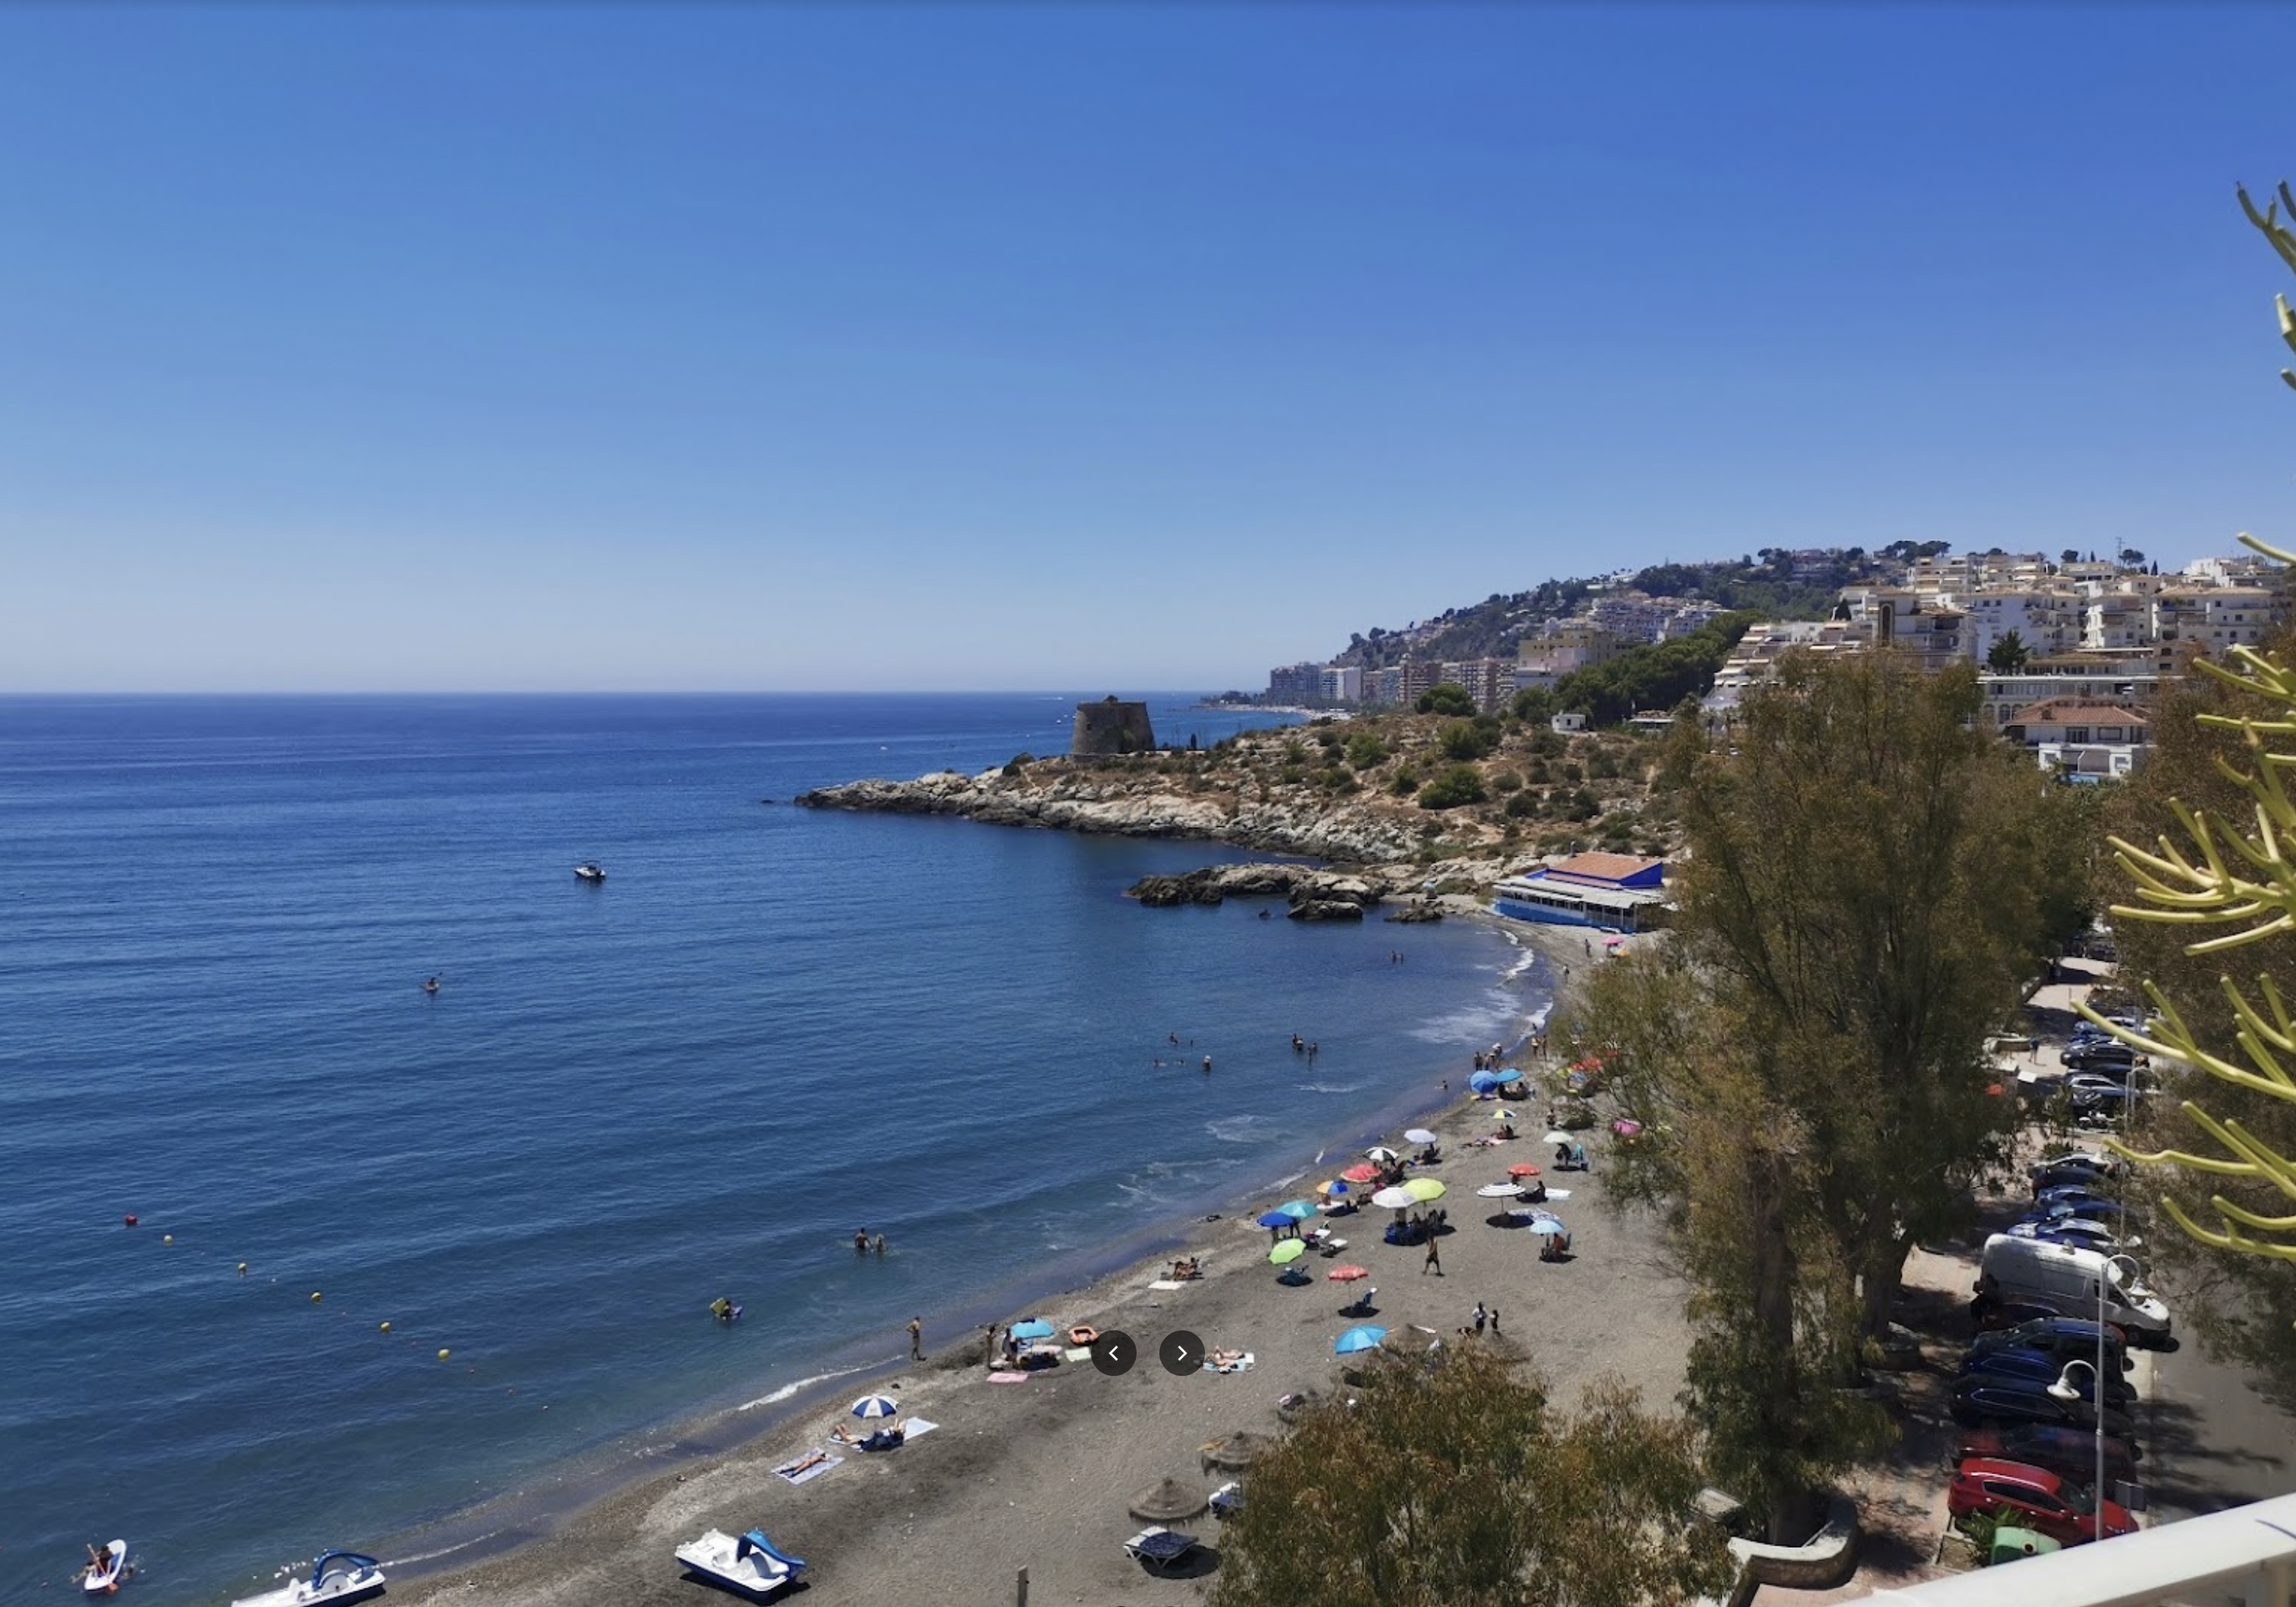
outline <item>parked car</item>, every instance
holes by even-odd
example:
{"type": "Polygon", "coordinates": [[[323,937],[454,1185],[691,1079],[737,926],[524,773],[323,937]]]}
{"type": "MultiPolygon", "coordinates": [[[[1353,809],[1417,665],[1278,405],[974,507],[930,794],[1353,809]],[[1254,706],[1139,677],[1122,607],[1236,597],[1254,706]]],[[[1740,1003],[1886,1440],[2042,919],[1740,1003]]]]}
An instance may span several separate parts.
{"type": "Polygon", "coordinates": [[[2064,1201],[2047,1207],[2041,1216],[2047,1221],[2081,1220],[2099,1224],[2117,1231],[2136,1226],[2138,1218],[2130,1207],[2119,1201],[2089,1198],[2064,1201]]]}
{"type": "Polygon", "coordinates": [[[2111,1225],[2081,1218],[2041,1216],[2024,1219],[2004,1229],[2009,1235],[2091,1249],[2112,1253],[2142,1245],[2141,1236],[2120,1237],[2111,1225]]]}
{"type": "Polygon", "coordinates": [[[2111,1500],[2096,1500],[2083,1488],[2045,1468],[1980,1457],[1961,1464],[1948,1494],[1948,1512],[1956,1517],[2008,1507],[2017,1513],[2021,1523],[2067,1545],[2135,1532],[2136,1525],[2128,1511],[2111,1500]]]}
{"type": "Polygon", "coordinates": [[[2112,1175],[2082,1161],[2062,1160],[2033,1169],[2030,1176],[2036,1196],[2046,1189],[2068,1186],[2082,1186],[2101,1193],[2111,1187],[2114,1180],[2112,1175]]]}
{"type": "MultiPolygon", "coordinates": [[[[2098,1445],[2093,1433],[2071,1429],[2038,1426],[2008,1431],[1958,1430],[1953,1458],[1956,1464],[1973,1458],[2002,1460],[2044,1468],[2084,1485],[2093,1481],[2098,1445]]],[[[2141,1453],[2134,1444],[2108,1437],[2103,1442],[2106,1480],[2135,1481],[2141,1453]]]]}
{"type": "MultiPolygon", "coordinates": [[[[2062,1401],[2048,1394],[2045,1383],[1999,1375],[1970,1375],[1956,1380],[1948,1408],[1953,1420],[1961,1426],[2012,1428],[2031,1425],[2069,1427],[2093,1433],[2097,1418],[2087,1400],[2062,1401]]],[[[2135,1440],[2134,1424],[2126,1414],[2108,1405],[2102,1414],[2107,1436],[2135,1440]]]]}
{"type": "Polygon", "coordinates": [[[2054,1299],[2021,1291],[2008,1298],[1995,1290],[1981,1290],[1972,1300],[1970,1308],[1973,1325],[1980,1336],[2010,1330],[2033,1322],[2070,1315],[2066,1308],[2054,1299]]]}
{"type": "Polygon", "coordinates": [[[2037,1208],[2047,1208],[2084,1200],[2108,1199],[2112,1198],[2100,1180],[2055,1185],[2038,1191],[2033,1202],[2037,1208]]]}
{"type": "Polygon", "coordinates": [[[2116,1039],[2104,1037],[2071,1043],[2061,1053],[2060,1061],[2067,1067],[2087,1070],[2106,1064],[2126,1067],[2134,1065],[2140,1057],[2126,1045],[2116,1039]]]}
{"type": "MultiPolygon", "coordinates": [[[[2041,1388],[2057,1382],[2067,1371],[2072,1374],[2065,1382],[2086,1398],[2092,1394],[2093,1363],[2072,1368],[2070,1359],[2038,1351],[2015,1348],[2005,1348],[1968,1354],[1961,1365],[1960,1376],[2029,1381],[2041,1388]]],[[[2136,1391],[2117,1371],[2109,1370],[2105,1390],[2107,1406],[2124,1412],[2136,1403],[2136,1391]]]]}
{"type": "MultiPolygon", "coordinates": [[[[2095,1360],[2098,1344],[2100,1326],[2092,1320],[2049,1316],[1978,1336],[1969,1348],[1972,1352],[2005,1349],[2026,1349],[2055,1355],[2066,1359],[2078,1358],[2095,1360]]],[[[2116,1325],[2103,1324],[2103,1334],[2108,1365],[2117,1365],[2124,1372],[2132,1365],[2127,1357],[2125,1335],[2116,1325]]]]}

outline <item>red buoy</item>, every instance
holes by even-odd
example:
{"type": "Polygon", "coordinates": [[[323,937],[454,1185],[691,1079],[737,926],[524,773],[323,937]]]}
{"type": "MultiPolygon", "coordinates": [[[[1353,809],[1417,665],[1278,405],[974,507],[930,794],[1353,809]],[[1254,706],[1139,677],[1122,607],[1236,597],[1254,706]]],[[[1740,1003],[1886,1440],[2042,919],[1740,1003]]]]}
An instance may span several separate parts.
{"type": "Polygon", "coordinates": [[[131,1228],[138,1226],[138,1218],[131,1213],[124,1218],[124,1225],[131,1228]]]}

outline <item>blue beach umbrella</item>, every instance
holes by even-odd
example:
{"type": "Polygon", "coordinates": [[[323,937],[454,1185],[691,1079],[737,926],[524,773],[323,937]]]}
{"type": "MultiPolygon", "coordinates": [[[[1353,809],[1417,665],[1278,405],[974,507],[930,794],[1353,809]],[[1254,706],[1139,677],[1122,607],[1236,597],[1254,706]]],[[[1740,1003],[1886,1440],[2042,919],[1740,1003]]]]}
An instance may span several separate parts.
{"type": "Polygon", "coordinates": [[[1542,1236],[1558,1236],[1568,1234],[1567,1226],[1559,1218],[1549,1215],[1535,1216],[1529,1224],[1529,1230],[1532,1234],[1542,1236]]]}
{"type": "Polygon", "coordinates": [[[1312,1202],[1303,1200],[1294,1200],[1283,1203],[1275,1209],[1279,1212],[1295,1219],[1302,1219],[1317,1215],[1318,1207],[1312,1202]]]}
{"type": "Polygon", "coordinates": [[[1013,1325],[1011,1332],[1014,1339],[1028,1341],[1048,1339],[1056,1332],[1052,1324],[1041,1318],[1029,1318],[1013,1325]]]}
{"type": "Polygon", "coordinates": [[[1472,1074],[1469,1079],[1469,1085],[1472,1091],[1478,1094],[1488,1094],[1494,1092],[1500,1085],[1499,1078],[1493,1073],[1479,1071],[1472,1074]]]}
{"type": "Polygon", "coordinates": [[[1258,1226],[1275,1229],[1295,1226],[1298,1218],[1287,1211],[1279,1209],[1267,1211],[1256,1219],[1258,1226]]]}
{"type": "Polygon", "coordinates": [[[1378,1348],[1388,1330],[1378,1325],[1362,1325],[1346,1330],[1334,1342],[1335,1354],[1345,1355],[1378,1348]]]}
{"type": "Polygon", "coordinates": [[[1521,1071],[1513,1068],[1489,1074],[1497,1085],[1509,1085],[1521,1081],[1522,1078],[1521,1071]]]}
{"type": "Polygon", "coordinates": [[[864,1420],[893,1417],[898,1414],[898,1402],[878,1394],[861,1398],[852,1407],[852,1414],[864,1420]]]}

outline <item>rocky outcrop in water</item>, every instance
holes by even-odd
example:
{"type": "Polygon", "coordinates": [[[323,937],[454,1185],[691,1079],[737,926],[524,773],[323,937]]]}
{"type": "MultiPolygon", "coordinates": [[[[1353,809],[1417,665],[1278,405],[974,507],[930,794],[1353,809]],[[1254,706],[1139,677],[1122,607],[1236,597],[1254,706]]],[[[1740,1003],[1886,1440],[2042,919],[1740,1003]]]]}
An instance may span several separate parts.
{"type": "Polygon", "coordinates": [[[1062,768],[1046,775],[941,772],[908,781],[866,780],[809,791],[794,799],[800,807],[960,816],[987,823],[1119,835],[1214,840],[1266,851],[1298,854],[1348,863],[1379,865],[1407,860],[1418,845],[1414,821],[1382,806],[1334,802],[1303,791],[1241,788],[1198,793],[1168,789],[1158,774],[1062,768]]]}

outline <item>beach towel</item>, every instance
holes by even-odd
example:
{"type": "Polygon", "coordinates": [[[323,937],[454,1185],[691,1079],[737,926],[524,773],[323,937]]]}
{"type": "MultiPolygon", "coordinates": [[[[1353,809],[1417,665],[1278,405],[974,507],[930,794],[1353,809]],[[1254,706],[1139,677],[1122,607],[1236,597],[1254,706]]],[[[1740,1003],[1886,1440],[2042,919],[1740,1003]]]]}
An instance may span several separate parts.
{"type": "Polygon", "coordinates": [[[1167,1279],[1159,1279],[1151,1282],[1147,1286],[1151,1291],[1178,1291],[1184,1287],[1183,1282],[1167,1279]]]}
{"type": "Polygon", "coordinates": [[[798,1471],[792,1472],[804,1458],[800,1457],[773,1470],[775,1475],[794,1485],[800,1485],[841,1464],[844,1457],[831,1455],[826,1459],[798,1471]]]}
{"type": "Polygon", "coordinates": [[[1074,1347],[1062,1351],[1062,1356],[1065,1362],[1075,1363],[1088,1361],[1092,1358],[1092,1349],[1088,1347],[1074,1347]]]}
{"type": "Polygon", "coordinates": [[[1256,1353],[1246,1352],[1239,1359],[1216,1364],[1208,1359],[1204,1369],[1221,1373],[1239,1373],[1251,1369],[1256,1364],[1256,1353]]]}
{"type": "Polygon", "coordinates": [[[912,1441],[936,1430],[939,1425],[932,1422],[918,1418],[911,1418],[906,1424],[906,1440],[912,1441]]]}
{"type": "Polygon", "coordinates": [[[992,1383],[1026,1383],[1033,1378],[1034,1373],[1008,1370],[1001,1370],[988,1373],[987,1381],[992,1383]]]}

